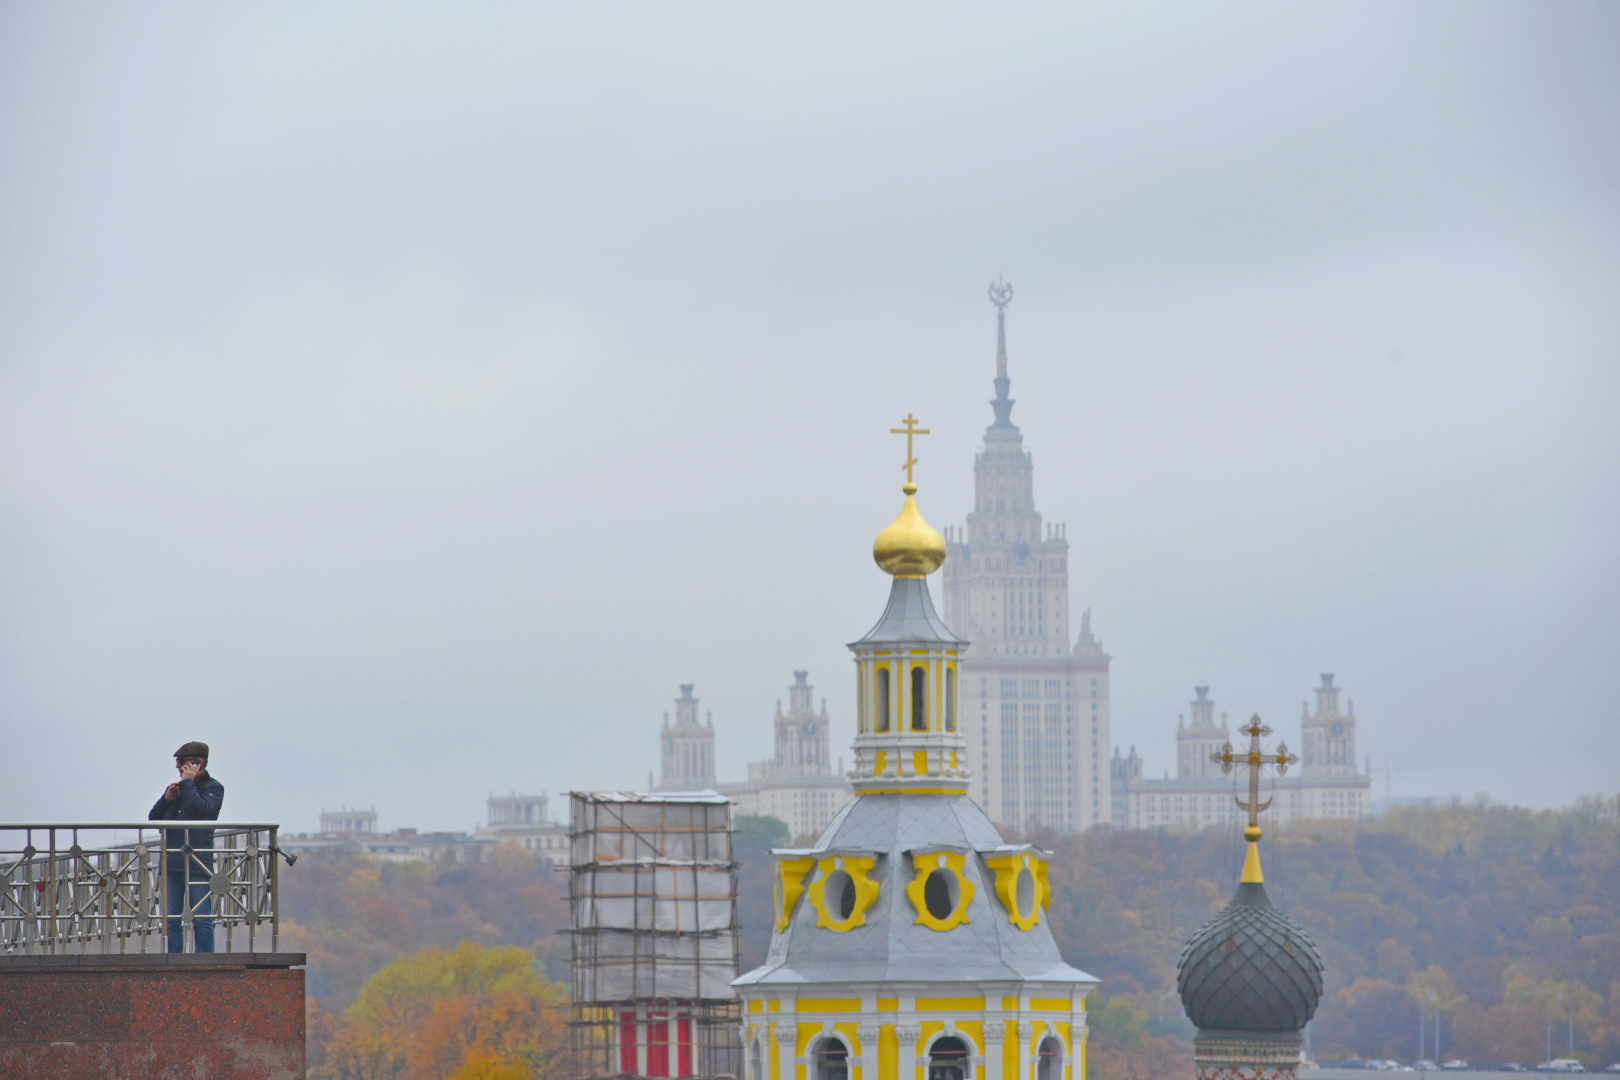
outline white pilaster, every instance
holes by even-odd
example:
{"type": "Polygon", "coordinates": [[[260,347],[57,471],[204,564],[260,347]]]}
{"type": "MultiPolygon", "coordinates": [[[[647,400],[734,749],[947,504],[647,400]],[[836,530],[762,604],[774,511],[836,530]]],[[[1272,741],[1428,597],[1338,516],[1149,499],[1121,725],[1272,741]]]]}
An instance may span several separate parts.
{"type": "Polygon", "coordinates": [[[897,1036],[899,1043],[899,1080],[917,1080],[917,1051],[921,1036],[921,1027],[914,1020],[897,1024],[897,1036]]]}
{"type": "MultiPolygon", "coordinates": [[[[1019,1072],[1018,1080],[1034,1080],[1033,1064],[1034,1060],[1033,1036],[1034,1032],[1033,1022],[1022,1018],[1016,1024],[1016,1050],[1019,1072]]],[[[1021,999],[1021,1006],[1028,1008],[1027,999],[1021,999]]]]}
{"type": "Polygon", "coordinates": [[[1003,1080],[1003,1072],[1004,1046],[1006,1034],[1006,1024],[999,1020],[988,1020],[983,1024],[986,1067],[985,1080],[1003,1080]]]}
{"type": "Polygon", "coordinates": [[[790,1021],[784,1022],[778,1021],[775,1026],[775,1035],[777,1040],[778,1056],[780,1063],[780,1080],[797,1080],[796,1056],[798,1032],[798,1024],[790,1021]]]}
{"type": "Polygon", "coordinates": [[[879,1048],[881,1028],[878,1024],[863,1023],[858,1027],[857,1032],[861,1048],[862,1080],[879,1080],[879,1048]]]}

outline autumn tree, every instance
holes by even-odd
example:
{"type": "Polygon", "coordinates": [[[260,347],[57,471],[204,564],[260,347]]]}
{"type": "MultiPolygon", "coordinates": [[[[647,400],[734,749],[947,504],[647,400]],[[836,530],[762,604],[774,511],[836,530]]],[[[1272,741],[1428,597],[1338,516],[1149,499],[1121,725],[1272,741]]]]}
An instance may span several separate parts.
{"type": "Polygon", "coordinates": [[[543,978],[531,953],[511,946],[488,948],[466,941],[452,949],[432,947],[383,967],[370,979],[334,1029],[310,1075],[313,1080],[543,1080],[558,1074],[565,1043],[562,987],[543,978]]]}

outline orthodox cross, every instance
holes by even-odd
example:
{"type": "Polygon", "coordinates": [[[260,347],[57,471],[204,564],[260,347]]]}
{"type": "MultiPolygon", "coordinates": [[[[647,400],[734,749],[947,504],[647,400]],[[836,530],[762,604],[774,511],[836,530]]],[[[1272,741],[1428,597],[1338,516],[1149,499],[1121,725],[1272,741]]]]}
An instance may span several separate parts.
{"type": "Polygon", "coordinates": [[[909,413],[903,422],[906,426],[902,428],[891,429],[891,433],[907,435],[907,461],[903,467],[907,473],[907,484],[913,484],[913,467],[918,463],[914,455],[914,436],[930,434],[929,429],[921,429],[916,426],[918,422],[914,416],[909,413]]]}
{"type": "Polygon", "coordinates": [[[1275,765],[1279,775],[1285,775],[1289,765],[1297,762],[1300,758],[1288,752],[1284,743],[1279,743],[1274,754],[1263,754],[1260,738],[1272,731],[1255,715],[1248,725],[1239,729],[1239,733],[1251,736],[1248,754],[1235,753],[1230,742],[1226,742],[1221,750],[1213,753],[1211,760],[1221,765],[1223,774],[1230,774],[1234,765],[1246,766],[1248,770],[1249,802],[1245,803],[1240,797],[1235,800],[1239,808],[1248,813],[1248,824],[1251,829],[1258,829],[1257,815],[1271,806],[1271,798],[1262,803],[1259,799],[1260,778],[1264,765],[1275,765]]]}

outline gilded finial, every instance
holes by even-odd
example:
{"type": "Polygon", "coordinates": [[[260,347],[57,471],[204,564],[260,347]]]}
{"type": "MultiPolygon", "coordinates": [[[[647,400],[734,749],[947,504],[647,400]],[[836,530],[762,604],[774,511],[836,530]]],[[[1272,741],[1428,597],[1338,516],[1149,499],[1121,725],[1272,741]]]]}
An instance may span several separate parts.
{"type": "Polygon", "coordinates": [[[873,549],[874,559],[883,570],[897,577],[923,577],[937,569],[945,560],[946,548],[944,538],[922,515],[915,502],[916,485],[913,470],[917,463],[914,447],[914,436],[929,434],[929,430],[918,427],[916,417],[908,413],[902,427],[891,429],[891,433],[905,435],[907,439],[906,461],[903,467],[908,477],[902,489],[906,497],[899,515],[875,540],[873,549]]]}

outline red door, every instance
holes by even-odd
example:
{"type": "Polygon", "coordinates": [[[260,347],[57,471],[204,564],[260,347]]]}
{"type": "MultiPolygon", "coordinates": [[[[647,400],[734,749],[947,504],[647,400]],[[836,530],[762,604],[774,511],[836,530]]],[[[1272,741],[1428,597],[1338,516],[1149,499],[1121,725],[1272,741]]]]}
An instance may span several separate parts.
{"type": "Polygon", "coordinates": [[[634,1075],[638,1072],[637,1063],[637,1025],[634,1011],[623,1011],[620,1017],[620,1032],[619,1037],[621,1062],[620,1067],[621,1072],[628,1075],[634,1075]]]}
{"type": "Polygon", "coordinates": [[[647,1076],[658,1078],[670,1078],[669,1029],[667,1014],[660,1012],[649,1012],[647,1028],[648,1032],[647,1047],[647,1076]]]}

